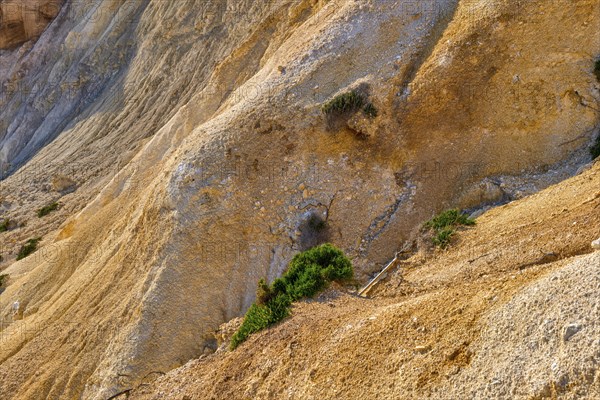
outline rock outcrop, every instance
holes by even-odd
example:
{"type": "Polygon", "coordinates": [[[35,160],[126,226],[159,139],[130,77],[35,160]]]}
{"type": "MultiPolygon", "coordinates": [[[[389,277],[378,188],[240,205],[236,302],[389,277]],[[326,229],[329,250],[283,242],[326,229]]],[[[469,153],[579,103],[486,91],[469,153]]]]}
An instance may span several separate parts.
{"type": "Polygon", "coordinates": [[[294,253],[316,240],[330,240],[352,256],[360,279],[364,279],[392,257],[418,224],[446,206],[469,208],[516,198],[517,188],[501,184],[518,178],[521,185],[540,189],[573,173],[589,159],[587,148],[598,124],[599,83],[593,73],[594,56],[600,53],[598,0],[513,2],[508,0],[395,2],[383,0],[331,1],[305,0],[257,1],[104,1],[86,7],[86,2],[67,2],[39,40],[0,53],[0,158],[4,180],[0,181],[2,215],[23,226],[1,234],[4,273],[11,277],[0,297],[0,315],[3,319],[0,348],[0,392],[15,398],[109,398],[201,355],[218,325],[242,314],[253,300],[256,280],[278,276],[294,253]],[[327,100],[352,89],[360,90],[379,111],[374,119],[360,114],[328,124],[320,109],[327,100]],[[22,242],[43,235],[39,251],[17,263],[14,258],[22,242]],[[43,218],[36,218],[37,209],[60,199],[61,209],[43,218]],[[310,230],[311,217],[327,221],[323,231],[310,230]],[[18,300],[21,319],[12,319],[12,305],[18,300]]]}
{"type": "Polygon", "coordinates": [[[402,263],[378,289],[371,299],[364,299],[335,290],[315,300],[295,305],[292,317],[270,329],[254,335],[233,352],[219,353],[195,360],[129,393],[132,399],[193,398],[219,399],[242,398],[265,399],[443,399],[596,399],[600,394],[600,300],[597,295],[600,287],[600,253],[591,251],[589,242],[600,228],[595,212],[600,206],[600,162],[592,170],[528,198],[492,210],[479,217],[476,226],[460,233],[457,242],[446,252],[418,253],[402,263]],[[554,261],[544,262],[544,251],[558,254],[554,261]]]}
{"type": "Polygon", "coordinates": [[[48,25],[59,13],[64,0],[2,0],[0,3],[0,50],[13,48],[27,41],[38,38],[48,25]]]}

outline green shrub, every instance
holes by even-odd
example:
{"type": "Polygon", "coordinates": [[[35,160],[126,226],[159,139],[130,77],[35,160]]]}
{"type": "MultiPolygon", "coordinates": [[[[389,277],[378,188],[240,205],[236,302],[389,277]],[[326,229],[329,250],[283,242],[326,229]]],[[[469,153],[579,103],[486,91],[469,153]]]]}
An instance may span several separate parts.
{"type": "Polygon", "coordinates": [[[285,292],[292,297],[292,302],[304,297],[311,297],[326,286],[329,281],[352,279],[353,271],[350,260],[344,255],[342,251],[329,244],[324,244],[296,255],[292,260],[288,270],[281,279],[285,282],[285,292]]]}
{"type": "Polygon", "coordinates": [[[454,236],[456,227],[461,226],[470,226],[475,225],[475,221],[464,214],[457,209],[450,209],[439,214],[427,222],[426,222],[424,226],[434,231],[434,235],[432,239],[433,244],[444,249],[449,245],[452,238],[454,236]]]}
{"type": "Polygon", "coordinates": [[[363,109],[364,114],[368,117],[371,118],[376,118],[378,115],[378,111],[376,107],[371,103],[368,103],[363,109]]]}
{"type": "Polygon", "coordinates": [[[272,296],[272,292],[270,286],[269,286],[264,278],[261,278],[258,283],[256,293],[256,302],[258,305],[262,305],[266,304],[271,300],[272,296]]]}
{"type": "Polygon", "coordinates": [[[0,275],[0,287],[2,287],[3,286],[6,279],[7,277],[8,279],[8,275],[4,274],[0,275]]]}
{"type": "Polygon", "coordinates": [[[599,81],[600,81],[600,58],[596,60],[594,69],[594,73],[599,81]]]}
{"type": "Polygon", "coordinates": [[[59,204],[55,202],[45,206],[38,211],[38,217],[41,218],[45,216],[58,209],[59,208],[59,204]]]}
{"type": "Polygon", "coordinates": [[[268,307],[270,312],[269,316],[268,325],[272,325],[282,320],[290,315],[290,307],[292,302],[289,296],[288,296],[283,293],[279,293],[274,299],[270,301],[268,307]]]}
{"type": "Polygon", "coordinates": [[[248,336],[265,328],[269,325],[270,315],[270,309],[264,305],[253,304],[248,310],[245,316],[242,324],[231,340],[230,347],[232,350],[239,346],[248,336]]]}
{"type": "Polygon", "coordinates": [[[435,230],[439,230],[443,228],[461,225],[474,225],[475,221],[471,219],[465,214],[461,213],[458,209],[451,209],[441,213],[434,217],[424,225],[435,230]]]}
{"type": "Polygon", "coordinates": [[[600,157],[600,134],[599,134],[594,145],[590,148],[590,153],[593,159],[600,157]]]}
{"type": "Polygon", "coordinates": [[[342,251],[330,244],[325,244],[297,254],[291,261],[288,269],[282,277],[276,279],[269,288],[264,278],[259,281],[257,291],[257,300],[246,313],[243,323],[231,339],[230,348],[233,350],[246,340],[248,336],[280,321],[290,315],[290,307],[292,302],[307,297],[312,297],[327,286],[330,281],[339,281],[351,279],[353,275],[353,269],[350,260],[344,255],[342,251]]]}
{"type": "Polygon", "coordinates": [[[17,261],[22,259],[28,256],[37,250],[37,246],[41,238],[35,238],[27,241],[20,249],[16,259],[17,261]]]}
{"type": "Polygon", "coordinates": [[[455,233],[454,228],[448,227],[442,229],[436,233],[432,240],[434,245],[443,248],[447,248],[451,241],[451,240],[455,233]]]}
{"type": "Polygon", "coordinates": [[[5,219],[1,224],[0,222],[0,233],[4,232],[9,230],[10,221],[9,219],[5,219]]]}
{"type": "Polygon", "coordinates": [[[357,110],[362,107],[365,101],[364,97],[359,93],[353,90],[339,95],[335,97],[331,100],[322,106],[322,112],[327,115],[337,115],[349,113],[353,112],[357,110]]]}

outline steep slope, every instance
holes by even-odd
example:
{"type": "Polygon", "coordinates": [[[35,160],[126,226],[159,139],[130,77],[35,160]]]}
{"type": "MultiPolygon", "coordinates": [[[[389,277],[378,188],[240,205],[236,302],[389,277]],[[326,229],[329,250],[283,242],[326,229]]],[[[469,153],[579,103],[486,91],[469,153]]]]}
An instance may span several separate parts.
{"type": "Polygon", "coordinates": [[[600,235],[600,162],[593,169],[531,197],[494,209],[478,218],[476,227],[460,232],[458,242],[447,251],[423,252],[405,261],[371,299],[358,298],[335,289],[313,301],[304,302],[294,308],[293,316],[273,328],[255,335],[234,351],[205,356],[134,390],[130,399],[184,398],[193,399],[381,399],[426,399],[500,398],[523,399],[596,399],[600,394],[600,298],[600,250],[593,253],[589,243],[600,235]]]}
{"type": "Polygon", "coordinates": [[[598,0],[514,3],[507,1],[443,1],[411,3],[382,1],[182,2],[133,2],[97,1],[91,9],[70,1],[36,43],[1,54],[1,83],[18,88],[4,99],[0,122],[1,155],[7,177],[0,183],[2,215],[26,226],[1,234],[4,272],[11,276],[0,298],[3,340],[0,346],[0,390],[11,397],[107,398],[188,361],[211,346],[211,332],[223,322],[241,314],[252,301],[257,278],[278,276],[292,255],[318,238],[331,240],[352,256],[361,280],[389,259],[421,221],[448,204],[467,207],[511,199],[526,191],[570,175],[589,157],[586,150],[598,124],[599,85],[591,71],[595,54],[600,54],[600,4],[598,0]],[[375,120],[358,115],[329,125],[321,113],[322,103],[352,88],[364,90],[380,112],[375,120]],[[42,249],[22,261],[14,262],[16,251],[26,239],[43,235],[42,249]],[[63,208],[46,218],[38,219],[34,211],[59,198],[63,208]],[[318,233],[306,228],[312,214],[327,220],[327,231],[318,233]],[[53,184],[65,177],[76,184],[75,192],[53,184]],[[538,175],[550,170],[545,181],[538,175]]]}

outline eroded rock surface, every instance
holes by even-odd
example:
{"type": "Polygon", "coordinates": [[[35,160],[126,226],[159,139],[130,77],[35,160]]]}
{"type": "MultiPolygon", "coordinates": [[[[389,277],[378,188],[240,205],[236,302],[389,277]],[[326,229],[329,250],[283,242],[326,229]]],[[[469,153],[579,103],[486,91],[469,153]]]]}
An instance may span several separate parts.
{"type": "Polygon", "coordinates": [[[421,252],[402,262],[374,292],[371,299],[363,299],[334,289],[313,300],[301,302],[294,307],[293,316],[274,327],[254,335],[233,352],[222,352],[195,360],[131,392],[132,399],[158,400],[165,397],[225,399],[243,397],[258,399],[280,398],[285,399],[466,399],[597,399],[600,394],[600,310],[600,253],[591,251],[589,244],[600,225],[594,211],[600,206],[600,162],[592,170],[525,199],[492,210],[479,217],[476,226],[460,233],[454,245],[445,252],[421,252]],[[560,259],[544,263],[539,250],[558,252],[560,259]]]}
{"type": "Polygon", "coordinates": [[[2,0],[0,3],[0,49],[11,49],[27,41],[38,38],[48,25],[58,14],[64,0],[2,0]]]}
{"type": "Polygon", "coordinates": [[[21,227],[2,234],[3,272],[11,277],[0,299],[3,327],[0,348],[0,391],[14,398],[108,398],[201,355],[219,324],[241,315],[253,300],[256,280],[278,276],[294,253],[322,234],[353,258],[359,279],[365,279],[393,256],[416,226],[440,210],[451,206],[468,208],[503,197],[494,183],[529,175],[533,181],[556,164],[571,163],[575,169],[589,160],[587,149],[598,123],[599,84],[593,73],[594,55],[600,53],[598,0],[546,2],[468,1],[395,2],[380,0],[340,1],[150,1],[68,2],[40,40],[0,54],[0,159],[4,180],[0,182],[2,213],[21,227]],[[362,87],[379,111],[377,118],[329,126],[320,107],[337,94],[362,87]],[[37,253],[15,263],[16,252],[27,239],[44,236],[37,253]],[[327,220],[327,230],[317,233],[305,228],[312,214],[327,220]],[[36,214],[41,207],[60,199],[61,209],[41,219],[36,214]],[[21,319],[12,319],[12,306],[18,300],[21,319]]]}

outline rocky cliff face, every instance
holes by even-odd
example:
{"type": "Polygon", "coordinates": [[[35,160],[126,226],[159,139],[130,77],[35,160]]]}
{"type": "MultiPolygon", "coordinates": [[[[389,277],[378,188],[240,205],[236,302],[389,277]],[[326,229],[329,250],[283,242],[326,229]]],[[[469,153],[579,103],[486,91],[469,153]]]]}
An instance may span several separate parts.
{"type": "Polygon", "coordinates": [[[258,277],[277,277],[295,252],[323,238],[343,248],[353,259],[361,280],[394,255],[418,224],[445,206],[474,207],[514,199],[568,176],[589,159],[587,147],[597,133],[599,85],[592,72],[594,57],[600,53],[600,3],[596,0],[514,3],[445,0],[420,2],[291,0],[274,2],[232,1],[116,1],[67,2],[39,40],[1,53],[0,159],[4,173],[0,203],[3,216],[26,226],[2,234],[3,267],[10,278],[0,300],[3,325],[0,358],[1,390],[13,397],[107,398],[199,355],[211,345],[212,331],[225,321],[241,314],[252,301],[258,277]],[[359,113],[328,122],[320,107],[334,96],[353,89],[360,91],[379,111],[374,119],[359,113]],[[40,250],[22,261],[13,259],[21,243],[35,236],[44,236],[40,250]],[[40,220],[35,210],[57,199],[62,205],[58,212],[40,220]],[[326,221],[326,230],[316,232],[306,222],[315,216],[326,221]]]}
{"type": "Polygon", "coordinates": [[[600,302],[597,295],[600,284],[600,251],[594,251],[589,243],[600,233],[600,220],[595,216],[600,204],[600,163],[596,162],[593,168],[578,176],[535,195],[488,212],[480,217],[476,226],[460,232],[458,239],[448,251],[433,253],[423,251],[404,261],[375,290],[370,299],[351,296],[336,287],[312,301],[303,302],[294,307],[293,316],[269,330],[253,335],[249,341],[232,352],[219,352],[193,361],[133,391],[128,398],[137,399],[188,398],[226,399],[232,398],[277,399],[462,399],[466,398],[533,399],[597,399],[600,394],[600,323],[597,318],[600,302]]]}
{"type": "Polygon", "coordinates": [[[0,49],[11,49],[27,41],[38,38],[48,25],[59,13],[63,0],[2,0],[0,3],[0,49]]]}

